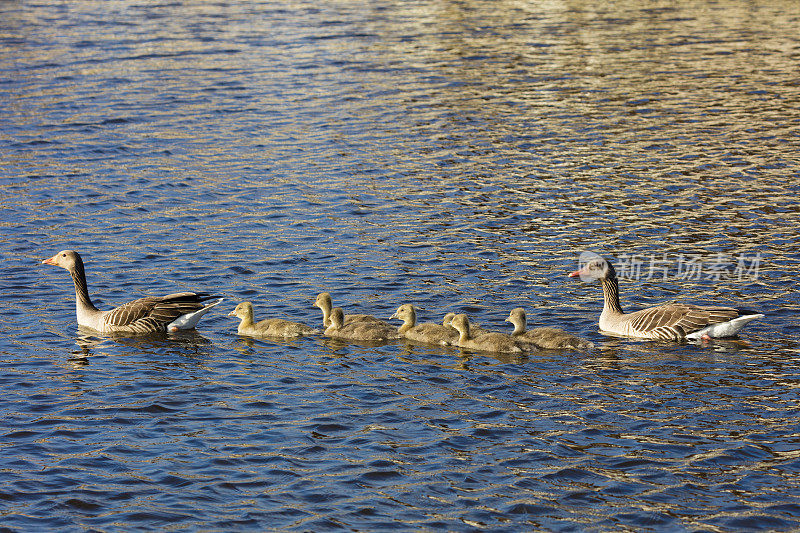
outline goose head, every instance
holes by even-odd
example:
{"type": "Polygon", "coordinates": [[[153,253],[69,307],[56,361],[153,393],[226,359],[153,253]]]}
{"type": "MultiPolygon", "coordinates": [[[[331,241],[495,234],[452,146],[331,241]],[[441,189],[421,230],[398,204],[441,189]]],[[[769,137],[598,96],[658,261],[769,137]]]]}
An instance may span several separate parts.
{"type": "Polygon", "coordinates": [[[469,338],[470,334],[470,326],[468,318],[465,314],[456,314],[452,319],[449,325],[457,330],[460,334],[462,338],[469,338]]]}
{"type": "Polygon", "coordinates": [[[449,326],[452,327],[452,321],[456,314],[452,312],[448,312],[443,318],[442,324],[445,326],[449,326]]]}
{"type": "Polygon", "coordinates": [[[42,264],[45,264],[53,266],[58,266],[67,270],[73,272],[78,268],[83,265],[82,259],[78,253],[72,250],[62,250],[53,256],[42,261],[42,264]]]}
{"type": "Polygon", "coordinates": [[[523,308],[519,307],[512,310],[509,315],[505,320],[515,326],[515,328],[519,328],[520,326],[524,326],[526,322],[526,314],[523,308]]]}
{"type": "Polygon", "coordinates": [[[252,303],[248,301],[246,301],[238,304],[235,309],[227,315],[230,316],[237,317],[241,319],[250,318],[252,319],[254,311],[252,303]]]}
{"type": "Polygon", "coordinates": [[[569,274],[569,277],[580,277],[582,281],[605,280],[611,280],[616,279],[616,273],[611,263],[602,257],[596,254],[592,254],[584,264],[583,259],[582,260],[583,266],[579,269],[569,274]]]}
{"type": "Polygon", "coordinates": [[[332,303],[331,294],[325,292],[318,294],[318,295],[314,303],[314,305],[324,311],[330,311],[332,307],[332,303]]]}
{"type": "Polygon", "coordinates": [[[397,310],[389,319],[397,319],[401,320],[406,324],[410,324],[412,325],[416,323],[416,310],[414,306],[410,304],[402,304],[397,310]]]}

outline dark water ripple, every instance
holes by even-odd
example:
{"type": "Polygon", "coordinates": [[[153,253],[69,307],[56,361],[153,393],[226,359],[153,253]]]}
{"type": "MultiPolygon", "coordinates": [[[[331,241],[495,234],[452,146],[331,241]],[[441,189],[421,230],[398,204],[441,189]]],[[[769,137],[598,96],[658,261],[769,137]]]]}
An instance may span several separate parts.
{"type": "Polygon", "coordinates": [[[0,525],[12,531],[235,530],[784,531],[800,528],[800,470],[797,264],[800,10],[793,3],[522,3],[518,2],[228,3],[74,2],[56,5],[26,1],[0,4],[0,251],[4,274],[0,280],[0,525]],[[316,325],[321,319],[312,299],[325,289],[346,309],[388,317],[403,301],[419,304],[423,320],[437,320],[451,309],[467,312],[485,326],[505,331],[508,310],[522,304],[536,324],[560,326],[590,338],[599,348],[589,353],[551,352],[513,359],[411,345],[359,346],[316,337],[284,342],[239,338],[226,314],[238,300],[252,299],[259,316],[286,316],[316,325]],[[624,304],[633,307],[674,299],[758,308],[768,314],[737,340],[706,346],[640,342],[604,337],[596,332],[600,289],[565,278],[583,250],[668,260],[671,273],[682,258],[761,257],[757,279],[653,277],[623,281],[624,304]],[[37,263],[66,246],[83,251],[96,304],[104,308],[141,294],[203,288],[228,298],[195,332],[144,339],[99,338],[76,328],[69,278],[37,263]]]}

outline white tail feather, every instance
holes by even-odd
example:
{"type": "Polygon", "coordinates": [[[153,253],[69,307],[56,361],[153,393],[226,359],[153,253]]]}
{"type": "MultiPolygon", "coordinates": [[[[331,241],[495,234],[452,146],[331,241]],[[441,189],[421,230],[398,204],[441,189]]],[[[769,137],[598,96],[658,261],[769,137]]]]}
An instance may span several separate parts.
{"type": "Polygon", "coordinates": [[[193,329],[197,324],[203,315],[210,311],[215,306],[222,302],[222,297],[216,301],[205,306],[201,309],[194,312],[182,315],[169,324],[166,329],[170,332],[174,332],[178,330],[184,330],[193,329]]]}
{"type": "Polygon", "coordinates": [[[753,314],[736,318],[729,321],[710,325],[700,330],[691,333],[686,336],[687,339],[697,339],[706,336],[714,338],[725,337],[729,337],[733,336],[746,325],[750,322],[756,319],[762,318],[764,314],[753,314]]]}

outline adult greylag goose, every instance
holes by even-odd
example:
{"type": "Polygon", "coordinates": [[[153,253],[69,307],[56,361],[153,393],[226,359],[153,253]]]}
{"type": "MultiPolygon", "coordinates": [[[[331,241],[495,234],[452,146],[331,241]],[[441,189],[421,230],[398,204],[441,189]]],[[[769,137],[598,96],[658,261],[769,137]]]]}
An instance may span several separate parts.
{"type": "Polygon", "coordinates": [[[526,330],[526,313],[522,307],[513,309],[505,320],[513,325],[514,329],[512,335],[516,341],[534,345],[539,348],[546,349],[563,349],[586,350],[594,348],[593,343],[558,328],[550,327],[542,327],[526,330]]]}
{"type": "Polygon", "coordinates": [[[340,308],[336,307],[331,310],[330,317],[330,326],[325,330],[325,334],[331,337],[359,341],[366,341],[377,342],[397,339],[400,338],[397,328],[383,322],[352,322],[348,324],[344,324],[344,311],[340,308]]]}
{"type": "Polygon", "coordinates": [[[519,344],[509,335],[493,332],[486,333],[479,336],[474,336],[471,332],[469,320],[465,314],[458,314],[453,317],[450,325],[459,332],[458,346],[464,348],[471,350],[494,353],[521,353],[523,351],[519,344]]]}
{"type": "MultiPolygon", "coordinates": [[[[490,332],[490,331],[477,324],[470,322],[470,331],[473,336],[479,336],[490,332]]],[[[445,314],[443,318],[442,324],[453,329],[452,322],[453,318],[457,315],[453,312],[448,312],[450,313],[445,314]]]]}
{"type": "MultiPolygon", "coordinates": [[[[330,318],[333,307],[331,295],[327,292],[323,292],[317,295],[314,305],[319,308],[320,308],[323,314],[323,327],[328,328],[331,324],[330,318]]],[[[350,314],[344,316],[344,325],[354,322],[374,322],[388,325],[388,323],[373,316],[365,314],[350,314]]]]}
{"type": "Polygon", "coordinates": [[[455,344],[459,337],[459,333],[452,327],[439,324],[429,323],[424,323],[418,324],[416,320],[416,308],[411,304],[402,304],[390,318],[402,320],[404,324],[398,328],[398,333],[403,337],[410,340],[423,343],[442,345],[450,345],[455,344]]]}
{"type": "Polygon", "coordinates": [[[254,311],[253,304],[247,300],[238,304],[234,310],[230,312],[228,316],[233,316],[239,318],[240,322],[237,329],[238,335],[259,336],[288,337],[298,337],[317,333],[320,331],[304,324],[279,318],[264,319],[254,323],[254,311]]]}
{"type": "Polygon", "coordinates": [[[621,309],[617,276],[613,266],[602,257],[597,256],[590,260],[580,269],[569,274],[570,278],[580,276],[584,281],[601,280],[604,298],[604,306],[599,319],[600,331],[622,336],[650,339],[679,341],[685,339],[704,339],[733,336],[748,323],[765,315],[729,307],[703,307],[691,304],[671,303],[643,309],[627,314],[621,309]]]}
{"type": "Polygon", "coordinates": [[[98,310],[92,303],[88,291],[83,260],[77,252],[70,250],[64,250],[41,262],[45,264],[62,267],[72,274],[76,296],[76,312],[78,324],[103,333],[124,334],[145,334],[190,329],[194,328],[202,316],[222,301],[222,297],[210,302],[215,297],[205,293],[184,292],[160,296],[149,296],[126,303],[114,309],[103,311],[98,310]]]}

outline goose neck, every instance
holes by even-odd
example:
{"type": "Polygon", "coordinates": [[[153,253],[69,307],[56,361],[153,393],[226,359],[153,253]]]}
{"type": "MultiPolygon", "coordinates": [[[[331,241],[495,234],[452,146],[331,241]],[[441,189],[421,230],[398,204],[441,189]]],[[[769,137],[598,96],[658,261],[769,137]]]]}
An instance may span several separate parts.
{"type": "Polygon", "coordinates": [[[254,326],[254,316],[252,312],[246,313],[240,317],[241,322],[239,328],[250,328],[254,326]]]}
{"type": "Polygon", "coordinates": [[[616,277],[613,278],[601,280],[604,298],[604,306],[603,313],[612,315],[623,314],[623,311],[620,303],[618,281],[616,277]]]}
{"type": "Polygon", "coordinates": [[[98,311],[92,302],[89,295],[84,266],[83,266],[82,262],[78,262],[70,272],[73,280],[76,296],[76,303],[79,313],[82,311],[89,311],[94,312],[98,311]]]}

